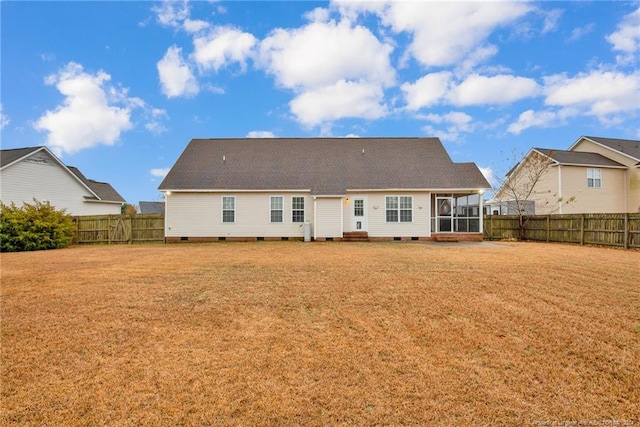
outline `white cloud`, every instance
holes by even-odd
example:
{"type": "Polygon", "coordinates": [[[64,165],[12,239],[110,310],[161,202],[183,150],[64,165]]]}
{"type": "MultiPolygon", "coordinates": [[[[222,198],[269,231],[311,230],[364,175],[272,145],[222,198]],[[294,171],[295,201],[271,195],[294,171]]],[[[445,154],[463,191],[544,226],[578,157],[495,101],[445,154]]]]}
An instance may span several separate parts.
{"type": "Polygon", "coordinates": [[[251,131],[247,134],[246,138],[275,138],[275,134],[273,132],[269,131],[251,131]]]}
{"type": "Polygon", "coordinates": [[[427,74],[412,84],[406,83],[401,86],[409,110],[415,111],[424,107],[428,107],[438,104],[449,104],[458,106],[481,105],[498,105],[512,103],[522,99],[537,96],[540,92],[541,88],[533,79],[508,75],[483,76],[475,74],[469,76],[459,84],[454,83],[452,72],[442,72],[427,74]]]}
{"type": "Polygon", "coordinates": [[[376,13],[382,20],[383,24],[390,26],[395,33],[406,32],[414,36],[407,52],[424,66],[444,66],[455,65],[473,55],[477,49],[486,49],[486,41],[490,33],[500,26],[509,25],[534,9],[531,5],[522,2],[368,2],[338,1],[333,4],[346,16],[353,18],[357,14],[367,12],[376,13]]]}
{"type": "Polygon", "coordinates": [[[428,107],[440,102],[446,95],[449,92],[452,78],[452,73],[443,71],[441,72],[428,74],[419,79],[414,83],[405,83],[400,87],[404,93],[407,104],[407,108],[414,111],[424,107],[428,107]]]}
{"type": "Polygon", "coordinates": [[[195,95],[199,92],[199,87],[189,65],[183,59],[181,53],[182,49],[174,45],[169,47],[163,58],[157,63],[157,67],[160,80],[162,93],[169,98],[184,96],[188,97],[195,95]]]}
{"type": "Polygon", "coordinates": [[[606,40],[613,45],[613,50],[623,52],[617,56],[617,61],[622,64],[633,64],[635,60],[635,55],[640,46],[640,7],[638,9],[624,17],[622,21],[618,26],[616,31],[606,37],[606,40]]]}
{"type": "Polygon", "coordinates": [[[290,103],[291,111],[302,124],[309,126],[314,126],[344,118],[353,117],[368,119],[376,119],[385,115],[387,111],[383,103],[383,92],[379,85],[373,84],[349,82],[342,80],[335,84],[314,89],[305,92],[293,99],[290,103]]]}
{"type": "Polygon", "coordinates": [[[494,188],[499,186],[500,185],[500,181],[495,173],[492,168],[488,167],[479,167],[480,171],[490,184],[494,188]]]}
{"type": "Polygon", "coordinates": [[[155,177],[158,177],[163,178],[167,175],[171,168],[169,167],[165,168],[155,168],[150,170],[150,174],[155,177]]]}
{"type": "Polygon", "coordinates": [[[360,26],[352,27],[346,22],[336,23],[332,21],[327,23],[314,22],[298,29],[289,30],[277,29],[260,43],[260,65],[273,75],[281,86],[293,89],[309,89],[334,84],[340,80],[346,80],[374,82],[385,85],[392,85],[395,79],[395,73],[389,58],[393,46],[380,42],[367,28],[360,26]]]}
{"type": "Polygon", "coordinates": [[[164,26],[176,28],[181,26],[183,21],[188,18],[190,12],[187,0],[178,1],[172,0],[165,0],[150,9],[156,14],[156,21],[164,26]]]}
{"type": "Polygon", "coordinates": [[[455,142],[459,141],[462,133],[471,133],[474,129],[473,122],[473,118],[466,113],[453,111],[448,113],[440,115],[438,114],[429,114],[423,117],[426,120],[439,125],[444,125],[444,130],[441,128],[436,128],[430,125],[423,126],[423,131],[428,134],[434,135],[447,142],[455,142]]]}
{"type": "Polygon", "coordinates": [[[545,128],[557,126],[562,123],[562,119],[557,112],[551,111],[541,111],[527,110],[519,115],[518,120],[510,125],[507,130],[511,133],[516,134],[520,134],[522,131],[532,127],[540,127],[545,128]]]}
{"type": "Polygon", "coordinates": [[[252,55],[252,51],[257,42],[256,38],[252,34],[244,32],[236,28],[219,26],[211,29],[208,33],[194,38],[193,42],[194,46],[194,51],[192,55],[197,64],[204,69],[211,69],[217,72],[222,67],[232,63],[238,63],[244,71],[246,67],[246,61],[252,55]]]}
{"type": "Polygon", "coordinates": [[[449,101],[454,105],[460,106],[494,104],[508,104],[526,98],[536,96],[540,90],[539,86],[533,79],[508,75],[500,75],[488,77],[475,74],[468,77],[448,94],[449,101]]]}
{"type": "MultiPolygon", "coordinates": [[[[395,72],[389,60],[393,47],[389,44],[380,42],[367,28],[360,26],[351,26],[349,22],[323,22],[315,21],[300,28],[288,30],[276,29],[260,43],[258,65],[274,76],[278,85],[295,91],[296,97],[289,103],[291,111],[299,122],[307,126],[324,126],[325,130],[330,122],[344,118],[357,118],[372,119],[384,116],[388,110],[383,104],[383,88],[395,83],[395,72]]],[[[319,18],[321,14],[317,10],[312,16],[319,18]]]]}
{"type": "Polygon", "coordinates": [[[11,122],[8,116],[4,114],[2,105],[0,102],[0,129],[2,129],[11,122]]]}
{"type": "Polygon", "coordinates": [[[588,115],[593,115],[597,117],[603,122],[610,120],[612,115],[629,113],[637,114],[640,107],[638,103],[638,93],[640,93],[640,71],[629,74],[618,72],[597,70],[589,73],[582,73],[574,77],[568,77],[564,74],[551,76],[545,78],[544,92],[546,96],[545,103],[547,105],[565,108],[574,108],[588,115]]]}
{"type": "Polygon", "coordinates": [[[573,42],[580,40],[581,38],[590,33],[594,30],[595,26],[592,22],[582,27],[577,27],[573,29],[569,38],[568,41],[573,42]]]}
{"type": "Polygon", "coordinates": [[[208,22],[200,20],[185,19],[182,25],[184,29],[187,33],[191,33],[191,34],[200,32],[211,27],[211,26],[208,22]]]}
{"type": "Polygon", "coordinates": [[[52,111],[48,111],[34,123],[34,128],[39,131],[48,131],[47,143],[58,155],[64,152],[73,153],[99,144],[112,145],[119,139],[121,133],[132,128],[131,117],[131,110],[142,101],[137,98],[127,98],[125,89],[119,89],[108,85],[110,75],[102,71],[93,75],[85,72],[80,64],[71,62],[57,74],[46,77],[45,83],[56,87],[65,98],[62,104],[52,111]],[[124,104],[123,106],[116,105],[117,103],[124,104]]]}
{"type": "Polygon", "coordinates": [[[167,129],[162,122],[162,118],[168,118],[167,112],[163,109],[152,108],[148,114],[149,118],[148,122],[145,124],[145,128],[151,133],[157,135],[161,134],[167,131],[167,129]]]}

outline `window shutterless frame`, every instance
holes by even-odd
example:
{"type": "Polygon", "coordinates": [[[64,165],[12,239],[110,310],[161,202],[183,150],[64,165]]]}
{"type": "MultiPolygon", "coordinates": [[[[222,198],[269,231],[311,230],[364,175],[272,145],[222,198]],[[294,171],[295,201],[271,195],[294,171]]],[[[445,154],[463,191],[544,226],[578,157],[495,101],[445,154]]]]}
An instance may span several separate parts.
{"type": "Polygon", "coordinates": [[[294,196],[291,198],[292,218],[292,223],[303,223],[305,220],[305,200],[304,196],[294,196]]]}
{"type": "Polygon", "coordinates": [[[235,223],[235,196],[222,196],[222,223],[235,223]]]}
{"type": "Polygon", "coordinates": [[[284,223],[284,196],[270,196],[269,201],[270,199],[270,223],[284,223]]]}

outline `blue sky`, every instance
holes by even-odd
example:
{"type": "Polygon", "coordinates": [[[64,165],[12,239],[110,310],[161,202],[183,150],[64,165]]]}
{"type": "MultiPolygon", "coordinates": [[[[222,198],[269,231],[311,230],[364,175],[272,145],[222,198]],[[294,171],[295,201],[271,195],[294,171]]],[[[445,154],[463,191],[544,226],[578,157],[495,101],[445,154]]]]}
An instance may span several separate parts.
{"type": "Polygon", "coordinates": [[[546,1],[542,2],[296,2],[290,1],[58,2],[1,1],[1,148],[47,145],[68,165],[78,167],[89,178],[110,183],[130,203],[161,199],[158,185],[192,137],[439,136],[455,162],[475,162],[495,184],[492,175],[501,175],[512,166],[515,157],[533,147],[566,149],[582,135],[640,139],[640,2],[615,1],[577,2],[546,1]]]}

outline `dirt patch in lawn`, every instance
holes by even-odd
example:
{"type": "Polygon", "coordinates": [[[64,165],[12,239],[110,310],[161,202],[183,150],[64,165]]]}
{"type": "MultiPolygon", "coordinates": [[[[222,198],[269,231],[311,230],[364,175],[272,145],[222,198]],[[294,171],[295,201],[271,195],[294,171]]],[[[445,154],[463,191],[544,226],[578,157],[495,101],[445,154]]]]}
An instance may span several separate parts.
{"type": "Polygon", "coordinates": [[[640,423],[640,321],[639,252],[565,245],[516,243],[459,246],[410,243],[348,243],[255,242],[237,243],[81,247],[45,252],[1,254],[1,425],[83,425],[537,425],[574,421],[640,423]]]}

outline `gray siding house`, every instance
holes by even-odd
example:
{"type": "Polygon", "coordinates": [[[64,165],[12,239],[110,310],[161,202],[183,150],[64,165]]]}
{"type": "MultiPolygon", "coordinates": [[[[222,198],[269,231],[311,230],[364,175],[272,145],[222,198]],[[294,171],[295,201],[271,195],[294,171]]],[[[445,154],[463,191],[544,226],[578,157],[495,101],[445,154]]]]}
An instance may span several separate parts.
{"type": "Polygon", "coordinates": [[[165,194],[165,241],[266,240],[312,239],[321,241],[358,240],[482,240],[482,193],[491,187],[474,163],[454,163],[438,138],[284,138],[248,139],[192,139],[158,188],[165,194]]]}

